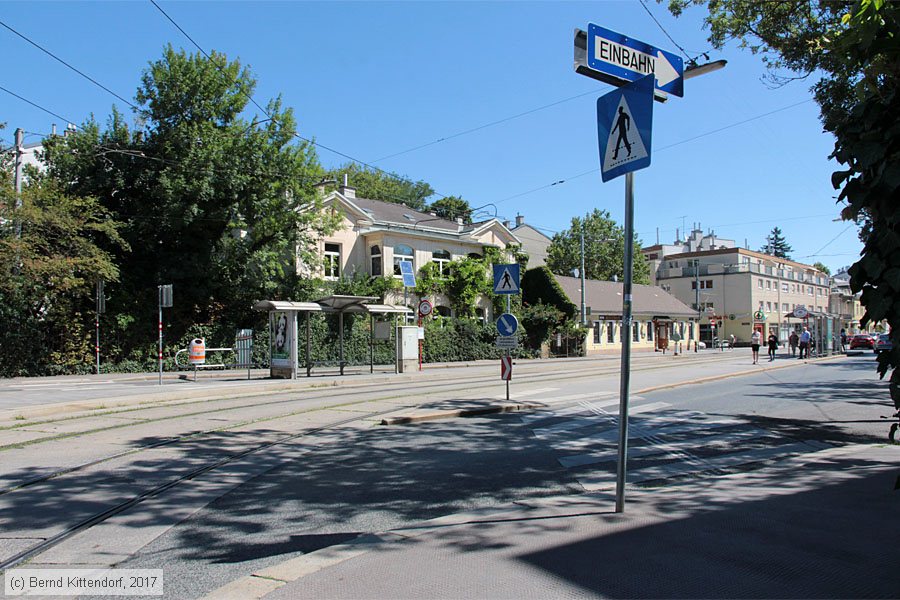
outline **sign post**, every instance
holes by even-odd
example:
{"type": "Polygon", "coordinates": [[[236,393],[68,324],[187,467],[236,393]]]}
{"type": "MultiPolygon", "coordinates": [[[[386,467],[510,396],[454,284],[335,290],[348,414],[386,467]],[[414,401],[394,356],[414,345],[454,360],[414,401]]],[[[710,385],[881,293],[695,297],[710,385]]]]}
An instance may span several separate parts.
{"type": "Polygon", "coordinates": [[[159,334],[158,351],[159,373],[159,385],[162,385],[163,359],[163,314],[162,309],[165,307],[173,307],[173,288],[172,284],[158,285],[159,309],[159,313],[158,330],[159,334]]]}
{"type": "Polygon", "coordinates": [[[96,337],[95,351],[96,359],[96,371],[99,376],[100,373],[100,325],[99,323],[100,315],[105,313],[105,303],[104,280],[99,279],[96,284],[96,317],[95,321],[96,337]]]}
{"type": "Polygon", "coordinates": [[[510,349],[517,347],[517,342],[514,336],[518,328],[518,321],[515,316],[511,314],[511,295],[520,293],[520,267],[518,263],[493,265],[494,284],[493,289],[495,294],[503,294],[507,296],[507,310],[497,321],[497,330],[500,335],[497,339],[497,347],[506,347],[506,353],[501,362],[501,379],[506,380],[506,400],[509,401],[510,397],[509,382],[511,378],[512,364],[510,349]]]}
{"type": "Polygon", "coordinates": [[[426,299],[422,299],[419,304],[418,309],[418,325],[420,334],[419,337],[419,371],[423,370],[422,364],[423,358],[424,330],[424,318],[432,313],[433,309],[433,305],[426,299]]]}

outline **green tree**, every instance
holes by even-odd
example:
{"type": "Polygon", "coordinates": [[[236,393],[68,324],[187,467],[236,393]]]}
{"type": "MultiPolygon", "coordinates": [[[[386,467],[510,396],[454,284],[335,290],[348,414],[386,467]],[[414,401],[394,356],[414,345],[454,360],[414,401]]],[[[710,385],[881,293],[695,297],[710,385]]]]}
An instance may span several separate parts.
{"type": "Polygon", "coordinates": [[[447,196],[431,203],[429,209],[437,214],[439,217],[450,220],[455,220],[460,216],[465,224],[471,224],[472,220],[472,209],[467,201],[457,196],[447,196]]]}
{"type": "Polygon", "coordinates": [[[118,280],[119,272],[111,254],[101,248],[101,244],[127,251],[128,247],[118,232],[119,226],[95,198],[79,198],[63,194],[55,186],[33,182],[24,186],[19,210],[15,208],[15,190],[9,185],[0,185],[0,327],[4,332],[4,341],[0,348],[0,376],[50,374],[89,370],[93,357],[91,341],[94,285],[98,278],[111,283],[118,280]]]}
{"type": "MultiPolygon", "coordinates": [[[[843,203],[842,216],[861,225],[860,237],[864,245],[861,259],[849,269],[852,291],[862,292],[861,301],[866,310],[861,325],[887,319],[891,327],[895,350],[878,355],[878,370],[882,378],[892,369],[890,390],[895,404],[900,409],[900,314],[900,131],[894,124],[900,111],[900,4],[883,0],[816,0],[800,2],[758,2],[754,0],[718,0],[706,4],[709,12],[705,20],[713,46],[722,47],[729,39],[740,39],[741,45],[765,56],[774,80],[782,82],[790,78],[820,76],[812,87],[825,129],[836,136],[833,157],[846,168],[833,174],[831,183],[839,190],[838,203],[843,203]],[[777,72],[783,69],[789,71],[789,78],[777,72]]],[[[670,10],[677,15],[690,4],[704,4],[703,0],[670,0],[670,10]]]]}
{"type": "Polygon", "coordinates": [[[415,182],[398,174],[368,168],[355,163],[349,163],[326,172],[325,177],[336,182],[342,182],[344,175],[348,175],[348,182],[350,186],[355,188],[358,197],[395,203],[403,204],[415,210],[424,210],[426,206],[426,199],[434,194],[432,187],[424,181],[415,182]]]}
{"type": "Polygon", "coordinates": [[[831,274],[830,268],[823,263],[818,261],[813,264],[814,267],[825,274],[830,276],[831,274]]]}
{"type": "Polygon", "coordinates": [[[295,266],[297,258],[311,263],[317,255],[313,242],[333,225],[331,217],[316,209],[318,200],[311,185],[322,177],[313,146],[297,139],[293,112],[276,98],[268,103],[265,115],[242,118],[256,83],[248,69],[214,51],[209,58],[169,47],[144,72],[136,97],[142,128],[132,131],[115,108],[103,130],[92,118],[73,135],[47,139],[45,155],[49,175],[72,195],[97,197],[114,217],[125,223],[121,233],[134,252],[128,253],[107,245],[121,267],[122,279],[107,306],[136,319],[127,346],[133,350],[143,343],[147,320],[153,318],[157,284],[172,283],[176,287],[170,339],[177,339],[193,323],[221,321],[240,327],[259,317],[249,310],[253,301],[263,297],[289,297],[298,284],[295,266]]]}
{"type": "MultiPolygon", "coordinates": [[[[605,280],[622,279],[624,272],[624,228],[617,225],[606,211],[595,209],[583,218],[573,217],[570,228],[554,235],[548,250],[547,265],[554,274],[572,276],[573,270],[581,268],[581,235],[583,230],[585,242],[585,275],[588,279],[605,280]]],[[[649,284],[649,265],[640,251],[641,245],[636,236],[634,242],[633,279],[634,283],[649,284]]]]}
{"type": "Polygon", "coordinates": [[[766,238],[766,244],[760,250],[760,251],[773,256],[790,260],[791,258],[790,253],[794,249],[786,241],[780,228],[776,226],[766,238]]]}

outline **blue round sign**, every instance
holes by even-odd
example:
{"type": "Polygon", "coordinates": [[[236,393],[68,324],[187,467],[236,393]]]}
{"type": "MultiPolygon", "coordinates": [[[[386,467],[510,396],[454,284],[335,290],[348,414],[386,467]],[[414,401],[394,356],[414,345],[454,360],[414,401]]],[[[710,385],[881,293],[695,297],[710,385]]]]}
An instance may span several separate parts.
{"type": "Polygon", "coordinates": [[[518,319],[513,314],[508,313],[501,314],[496,323],[498,333],[502,336],[511,336],[515,334],[519,325],[518,319]]]}

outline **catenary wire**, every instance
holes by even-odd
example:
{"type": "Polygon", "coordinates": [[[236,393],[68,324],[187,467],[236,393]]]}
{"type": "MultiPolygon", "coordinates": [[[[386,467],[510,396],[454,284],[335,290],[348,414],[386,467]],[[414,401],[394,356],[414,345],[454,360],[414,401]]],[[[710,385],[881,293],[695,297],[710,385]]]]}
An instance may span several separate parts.
{"type": "Polygon", "coordinates": [[[39,44],[13,28],[0,19],[0,25],[35,47],[53,58],[62,64],[125,103],[138,112],[143,112],[134,104],[83,72],[62,59],[39,44]]]}

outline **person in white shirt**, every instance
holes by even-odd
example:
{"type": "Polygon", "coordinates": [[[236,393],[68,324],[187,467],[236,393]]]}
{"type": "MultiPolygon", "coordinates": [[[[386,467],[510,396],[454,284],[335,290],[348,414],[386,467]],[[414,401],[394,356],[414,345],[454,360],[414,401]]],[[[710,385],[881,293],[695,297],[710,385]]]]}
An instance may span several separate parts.
{"type": "Polygon", "coordinates": [[[799,337],[799,346],[800,350],[799,354],[799,358],[802,359],[805,357],[809,360],[809,349],[811,337],[809,330],[805,327],[803,331],[799,337]]]}
{"type": "Polygon", "coordinates": [[[755,328],[751,336],[751,345],[753,361],[752,365],[753,364],[758,364],[759,350],[761,342],[761,332],[755,328]]]}

